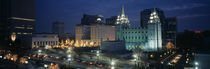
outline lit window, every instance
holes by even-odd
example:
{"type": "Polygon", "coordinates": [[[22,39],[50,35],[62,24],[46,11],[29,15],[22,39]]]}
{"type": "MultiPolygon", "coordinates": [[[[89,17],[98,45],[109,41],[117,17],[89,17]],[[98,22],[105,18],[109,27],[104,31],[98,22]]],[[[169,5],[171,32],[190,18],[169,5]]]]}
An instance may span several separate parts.
{"type": "Polygon", "coordinates": [[[27,27],[27,29],[33,29],[33,27],[27,27]]]}
{"type": "Polygon", "coordinates": [[[17,34],[21,34],[19,31],[17,34]]]}
{"type": "Polygon", "coordinates": [[[18,29],[24,29],[25,27],[16,26],[15,28],[18,29]]]}
{"type": "Polygon", "coordinates": [[[16,17],[11,17],[11,19],[17,20],[30,21],[35,21],[35,19],[22,18],[16,17]]]}

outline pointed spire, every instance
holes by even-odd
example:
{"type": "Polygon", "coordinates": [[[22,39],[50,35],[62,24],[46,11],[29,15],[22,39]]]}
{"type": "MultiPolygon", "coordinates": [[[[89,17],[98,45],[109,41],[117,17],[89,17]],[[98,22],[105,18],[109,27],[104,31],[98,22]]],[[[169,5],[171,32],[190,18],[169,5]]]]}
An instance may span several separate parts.
{"type": "Polygon", "coordinates": [[[124,16],[125,15],[124,10],[124,5],[122,5],[122,16],[124,16]]]}
{"type": "Polygon", "coordinates": [[[156,10],[156,8],[154,8],[154,9],[150,15],[150,19],[148,23],[159,23],[160,21],[158,14],[156,10]]]}

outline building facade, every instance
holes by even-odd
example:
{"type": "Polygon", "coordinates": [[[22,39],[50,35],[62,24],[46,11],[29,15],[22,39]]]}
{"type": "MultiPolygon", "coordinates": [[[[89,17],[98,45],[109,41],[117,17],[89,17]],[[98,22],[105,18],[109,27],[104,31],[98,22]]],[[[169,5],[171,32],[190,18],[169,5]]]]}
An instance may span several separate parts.
{"type": "MultiPolygon", "coordinates": [[[[143,27],[142,29],[142,27],[130,28],[129,20],[126,20],[129,18],[122,17],[118,18],[118,20],[122,19],[126,19],[124,21],[120,21],[117,23],[116,24],[116,31],[115,29],[116,35],[115,34],[116,40],[125,41],[125,45],[127,50],[129,50],[139,48],[145,51],[157,51],[161,50],[162,46],[162,39],[161,24],[158,14],[156,10],[157,9],[153,9],[152,13],[150,14],[149,19],[147,23],[148,26],[147,27],[143,27]],[[129,24],[126,24],[127,23],[129,24]]],[[[124,9],[122,9],[122,15],[126,15],[124,13],[124,9]]]]}
{"type": "Polygon", "coordinates": [[[59,45],[59,39],[57,34],[43,33],[37,33],[39,34],[34,34],[32,38],[32,48],[42,47],[46,47],[50,46],[51,47],[56,47],[54,46],[59,45]]]}
{"type": "Polygon", "coordinates": [[[81,40],[90,40],[91,39],[90,35],[91,36],[90,34],[91,30],[90,29],[90,25],[86,25],[78,24],[77,26],[76,24],[76,28],[75,32],[76,30],[75,37],[76,35],[76,40],[80,41],[81,40]]]}
{"type": "Polygon", "coordinates": [[[75,37],[76,35],[76,42],[77,40],[79,44],[80,43],[83,47],[85,42],[86,43],[87,41],[87,44],[91,42],[92,42],[97,46],[99,46],[101,41],[108,41],[106,40],[114,41],[115,39],[115,26],[103,24],[97,24],[85,25],[80,25],[82,24],[76,26],[76,32],[75,37]]]}
{"type": "Polygon", "coordinates": [[[165,41],[168,42],[172,42],[175,46],[176,44],[176,40],[177,26],[177,21],[176,17],[170,17],[166,18],[166,24],[163,25],[165,25],[164,27],[164,31],[166,31],[163,33],[167,35],[164,37],[166,37],[165,41]]]}
{"type": "Polygon", "coordinates": [[[100,42],[105,41],[114,41],[115,39],[115,26],[102,24],[98,25],[99,24],[95,24],[91,25],[91,41],[96,42],[97,45],[101,45],[100,42]]]}

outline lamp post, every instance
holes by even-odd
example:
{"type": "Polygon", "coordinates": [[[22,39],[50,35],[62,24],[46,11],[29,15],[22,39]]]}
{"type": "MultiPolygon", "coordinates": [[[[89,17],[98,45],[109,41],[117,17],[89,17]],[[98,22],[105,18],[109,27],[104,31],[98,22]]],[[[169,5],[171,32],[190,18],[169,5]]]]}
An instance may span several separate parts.
{"type": "Polygon", "coordinates": [[[134,57],[135,65],[135,69],[136,69],[136,64],[138,56],[135,54],[132,56],[134,57]]]}
{"type": "Polygon", "coordinates": [[[68,57],[69,67],[70,67],[71,55],[70,53],[67,57],[68,57]]]}
{"type": "Polygon", "coordinates": [[[42,50],[38,50],[38,57],[39,55],[38,59],[41,60],[39,59],[42,52],[42,50]]]}
{"type": "Polygon", "coordinates": [[[197,62],[193,63],[195,64],[195,69],[199,69],[199,63],[197,62]]]}
{"type": "Polygon", "coordinates": [[[98,49],[96,52],[97,60],[98,63],[99,61],[100,51],[98,49]]]}
{"type": "Polygon", "coordinates": [[[111,69],[115,69],[114,64],[115,66],[115,62],[113,61],[111,61],[111,69]]]}
{"type": "Polygon", "coordinates": [[[46,64],[44,64],[44,68],[47,69],[48,65],[46,64]]]}

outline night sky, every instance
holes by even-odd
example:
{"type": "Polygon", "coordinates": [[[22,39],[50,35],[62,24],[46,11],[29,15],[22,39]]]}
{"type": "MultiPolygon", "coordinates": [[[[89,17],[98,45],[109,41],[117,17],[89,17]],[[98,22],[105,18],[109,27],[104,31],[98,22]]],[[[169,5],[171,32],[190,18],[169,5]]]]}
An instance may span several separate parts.
{"type": "Polygon", "coordinates": [[[36,32],[51,32],[51,28],[52,22],[57,21],[59,21],[64,22],[65,26],[65,32],[68,33],[74,33],[76,24],[80,24],[82,16],[84,13],[93,15],[100,14],[104,16],[106,18],[113,16],[115,16],[121,13],[121,7],[124,3],[125,8],[125,12],[129,19],[132,26],[136,25],[140,26],[140,12],[144,9],[150,8],[157,7],[163,10],[165,14],[166,17],[171,17],[176,16],[178,21],[178,32],[182,32],[187,29],[188,30],[210,30],[210,0],[37,0],[36,17],[36,32]]]}

